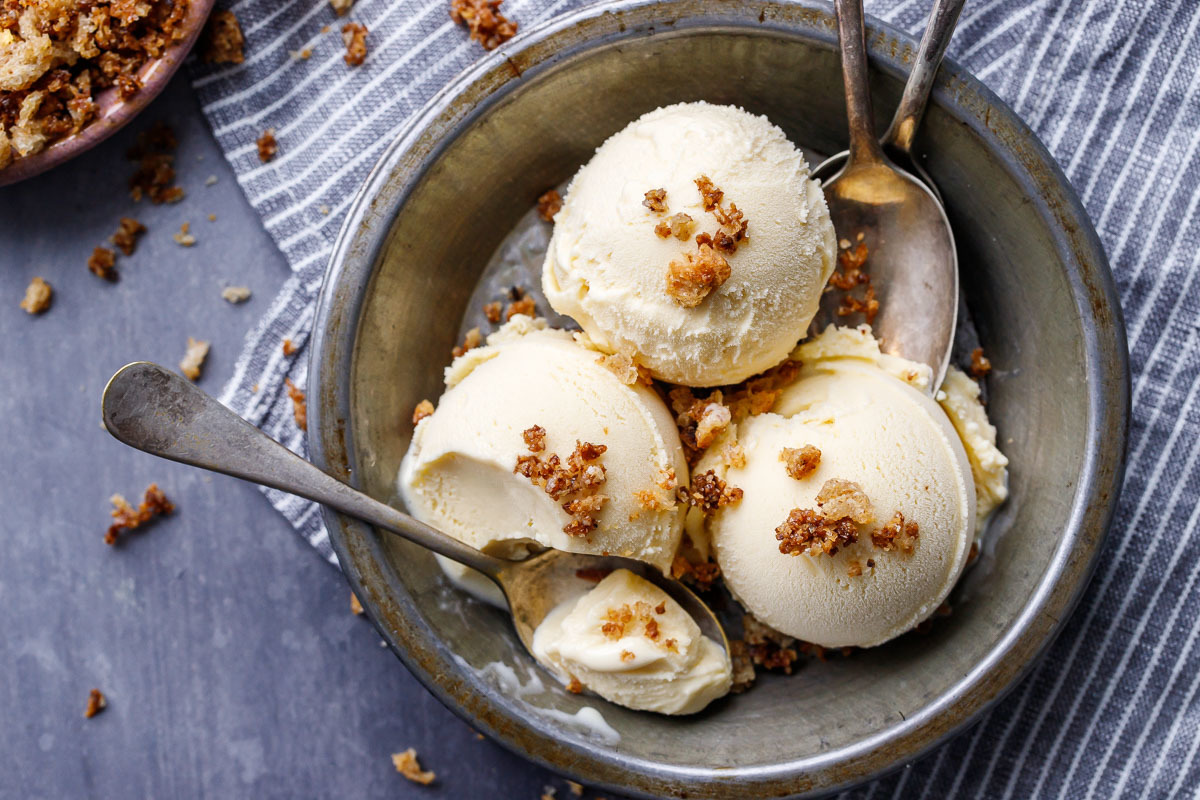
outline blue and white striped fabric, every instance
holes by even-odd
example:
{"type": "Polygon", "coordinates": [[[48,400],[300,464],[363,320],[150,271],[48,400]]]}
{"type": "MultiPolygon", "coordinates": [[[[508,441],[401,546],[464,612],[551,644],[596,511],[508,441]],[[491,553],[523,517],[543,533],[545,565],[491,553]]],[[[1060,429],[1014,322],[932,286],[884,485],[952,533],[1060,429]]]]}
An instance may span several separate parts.
{"type": "MultiPolygon", "coordinates": [[[[1179,797],[1200,792],[1200,586],[1200,285],[1200,2],[1186,0],[969,0],[949,52],[1019,112],[1044,141],[1076,187],[1106,247],[1127,321],[1134,376],[1132,437],[1128,475],[1116,521],[1092,584],[1062,635],[1027,680],[970,731],[899,774],[844,794],[856,798],[973,796],[991,798],[1179,797]]],[[[359,0],[348,18],[369,27],[370,56],[361,68],[346,68],[339,26],[325,0],[239,0],[234,6],[247,37],[245,64],[193,73],[204,110],[249,199],[295,272],[248,340],[223,400],[295,450],[304,446],[283,387],[285,376],[304,386],[305,360],[281,355],[280,339],[305,344],[325,261],[352,195],[398,126],[483,51],[448,20],[446,0],[359,0]],[[260,164],[253,140],[271,126],[281,146],[276,160],[260,164]],[[289,55],[311,46],[310,60],[289,55]]],[[[328,560],[333,556],[314,505],[271,491],[271,501],[328,560]]],[[[867,11],[915,34],[922,29],[930,0],[868,0],[867,11]]],[[[506,0],[505,11],[525,28],[582,4],[577,0],[506,0]]]]}

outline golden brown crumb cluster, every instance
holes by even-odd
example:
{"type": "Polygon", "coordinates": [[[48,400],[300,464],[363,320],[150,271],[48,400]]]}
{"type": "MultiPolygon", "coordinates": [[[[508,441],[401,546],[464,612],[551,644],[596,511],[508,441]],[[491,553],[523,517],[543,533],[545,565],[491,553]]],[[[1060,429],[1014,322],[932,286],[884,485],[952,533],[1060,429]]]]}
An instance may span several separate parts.
{"type": "Polygon", "coordinates": [[[992,370],[992,365],[989,359],[985,356],[981,347],[977,347],[972,350],[969,371],[972,376],[977,379],[981,379],[987,376],[992,370]]]}
{"type": "Polygon", "coordinates": [[[498,9],[504,0],[451,0],[450,17],[457,24],[465,24],[470,32],[470,39],[477,41],[487,50],[492,50],[513,37],[517,32],[518,24],[506,18],[498,9]]]}
{"type": "Polygon", "coordinates": [[[686,213],[677,213],[657,224],[654,231],[661,238],[668,238],[672,236],[681,241],[687,241],[691,236],[694,226],[694,219],[686,213]]]}
{"type": "Polygon", "coordinates": [[[140,134],[134,147],[127,152],[128,159],[138,162],[138,168],[129,181],[131,198],[138,203],[145,195],[155,204],[176,203],[184,197],[184,191],[181,187],[172,185],[175,178],[174,159],[173,152],[178,144],[172,128],[162,123],[157,123],[140,134]]]}
{"type": "Polygon", "coordinates": [[[700,243],[695,253],[689,252],[684,253],[683,260],[672,260],[668,266],[667,284],[666,293],[680,305],[686,308],[696,307],[710,294],[721,286],[730,277],[731,271],[727,260],[713,249],[712,245],[700,243]]]}
{"type": "Polygon", "coordinates": [[[860,485],[854,482],[833,477],[823,484],[816,497],[817,505],[825,516],[836,519],[849,518],[853,523],[865,525],[873,522],[875,518],[872,504],[860,485]]]}
{"type": "Polygon", "coordinates": [[[307,425],[307,417],[306,394],[295,385],[290,378],[285,378],[285,386],[287,393],[293,404],[293,414],[296,425],[302,431],[306,431],[307,425]]]}
{"type": "Polygon", "coordinates": [[[189,337],[187,341],[187,348],[184,356],[179,363],[180,371],[190,380],[195,381],[199,379],[204,361],[208,354],[210,347],[208,342],[189,337]]]}
{"type": "Polygon", "coordinates": [[[482,345],[483,337],[479,327],[474,327],[467,332],[464,336],[464,340],[462,344],[452,349],[452,356],[456,358],[460,357],[470,350],[482,345]]]}
{"type": "Polygon", "coordinates": [[[121,534],[139,527],[159,515],[169,514],[174,510],[174,506],[159,489],[156,483],[152,483],[146,490],[142,501],[135,510],[121,494],[115,494],[109,499],[114,508],[111,514],[114,521],[107,530],[104,539],[105,543],[115,547],[121,534]]]}
{"type": "MultiPolygon", "coordinates": [[[[645,601],[636,601],[632,607],[627,603],[607,610],[601,628],[602,635],[611,640],[618,640],[630,633],[631,626],[642,626],[642,635],[657,643],[662,636],[656,617],[665,613],[665,602],[653,608],[645,601]]],[[[677,642],[673,639],[667,639],[661,643],[669,650],[675,651],[677,642]]]]}
{"type": "Polygon", "coordinates": [[[274,158],[278,150],[278,145],[273,128],[267,128],[256,140],[257,151],[260,161],[264,163],[268,162],[274,158]]]}
{"type": "Polygon", "coordinates": [[[295,353],[300,348],[289,338],[283,338],[281,345],[281,349],[284,356],[289,357],[295,353]]]}
{"type": "Polygon", "coordinates": [[[709,561],[695,563],[690,561],[682,555],[677,555],[673,561],[671,569],[672,578],[683,581],[691,585],[700,591],[708,591],[720,575],[720,568],[715,562],[709,561]]]}
{"type": "Polygon", "coordinates": [[[576,442],[576,449],[568,456],[565,466],[558,455],[552,454],[543,460],[537,454],[545,451],[545,429],[535,424],[523,432],[523,437],[530,454],[519,454],[513,472],[529,479],[533,484],[542,488],[555,501],[570,497],[561,506],[573,518],[563,529],[569,536],[586,537],[598,526],[597,515],[608,498],[598,492],[606,479],[606,469],[598,460],[608,447],[604,445],[576,442]]]}
{"type": "Polygon", "coordinates": [[[89,691],[88,698],[84,713],[85,718],[91,718],[102,711],[107,707],[107,699],[99,689],[94,688],[89,691]]]}
{"type": "Polygon", "coordinates": [[[553,188],[540,195],[537,201],[537,212],[540,218],[547,222],[552,222],[556,214],[562,209],[563,201],[561,196],[558,191],[553,188]]]}
{"type": "Polygon", "coordinates": [[[498,301],[493,301],[484,305],[483,310],[487,321],[494,324],[500,321],[502,313],[502,304],[498,301]]]}
{"type": "Polygon", "coordinates": [[[203,61],[210,63],[241,64],[244,60],[244,37],[238,20],[234,12],[227,10],[219,10],[212,13],[206,27],[201,48],[203,61]]]}
{"type": "Polygon", "coordinates": [[[661,188],[647,190],[644,195],[643,205],[652,212],[660,214],[668,212],[668,207],[666,201],[666,190],[661,188]]]}
{"type": "Polygon", "coordinates": [[[897,510],[890,521],[872,534],[872,541],[877,548],[886,551],[896,550],[905,554],[911,554],[914,550],[919,537],[919,525],[914,521],[906,521],[902,512],[897,510]]]}
{"type": "Polygon", "coordinates": [[[344,25],[342,29],[342,36],[346,51],[344,59],[349,66],[359,66],[364,62],[367,54],[366,38],[369,30],[363,24],[350,22],[344,25]]]}
{"type": "Polygon", "coordinates": [[[87,266],[90,272],[103,279],[114,283],[118,278],[118,274],[115,268],[115,252],[107,248],[96,246],[87,262],[87,266]]]}
{"type": "Polygon", "coordinates": [[[636,362],[628,355],[624,353],[605,354],[597,358],[597,363],[613,372],[624,384],[629,385],[640,383],[648,386],[652,385],[653,381],[648,370],[636,362]]]}
{"type": "Polygon", "coordinates": [[[423,419],[430,416],[434,413],[434,404],[426,398],[417,404],[412,415],[412,423],[414,426],[423,419]]]}
{"type": "Polygon", "coordinates": [[[867,259],[868,249],[860,236],[858,243],[852,249],[848,241],[841,241],[838,256],[839,270],[834,272],[830,279],[830,285],[845,292],[838,309],[838,316],[848,316],[855,313],[863,313],[868,325],[873,324],[880,307],[870,277],[862,268],[867,259]],[[864,287],[862,297],[856,296],[852,292],[860,286],[864,287]]]}
{"type": "Polygon", "coordinates": [[[704,472],[693,475],[690,487],[680,487],[678,491],[679,500],[697,508],[706,515],[711,514],[721,507],[738,502],[743,498],[744,493],[742,489],[730,486],[711,469],[704,472]]]}
{"type": "Polygon", "coordinates": [[[409,748],[403,752],[392,754],[391,758],[396,771],[410,781],[423,785],[430,785],[436,778],[436,773],[422,769],[419,763],[415,749],[409,748]]]}
{"type": "Polygon", "coordinates": [[[787,519],[776,528],[776,539],[780,542],[779,549],[781,553],[794,556],[804,554],[815,556],[823,554],[834,555],[842,548],[856,542],[858,537],[857,526],[848,518],[832,519],[809,509],[794,508],[789,514],[787,519]]]}
{"type": "Polygon", "coordinates": [[[694,181],[700,193],[704,210],[710,212],[716,209],[720,203],[724,195],[723,191],[715,186],[711,180],[706,175],[702,175],[694,181]]]}
{"type": "Polygon", "coordinates": [[[112,243],[126,256],[132,256],[135,250],[138,239],[148,229],[136,219],[129,217],[121,217],[117,231],[111,237],[112,243]]]}
{"type": "Polygon", "coordinates": [[[0,169],[15,159],[35,154],[56,141],[79,132],[97,117],[96,93],[113,86],[122,100],[131,99],[142,86],[138,73],[147,62],[163,55],[168,47],[184,38],[183,22],[189,0],[101,0],[86,3],[63,0],[5,0],[0,5],[0,169]]]}
{"type": "Polygon", "coordinates": [[[28,286],[23,299],[19,306],[29,314],[34,315],[45,312],[50,307],[53,293],[52,287],[40,277],[34,277],[28,286]]]}
{"type": "Polygon", "coordinates": [[[819,466],[821,458],[821,451],[813,445],[806,444],[800,448],[783,448],[780,453],[780,461],[784,462],[786,471],[789,476],[797,480],[802,480],[815,471],[819,466]]]}
{"type": "Polygon", "coordinates": [[[354,615],[361,615],[365,612],[357,596],[354,592],[351,592],[350,597],[350,606],[351,610],[354,615]]]}
{"type": "Polygon", "coordinates": [[[515,315],[522,314],[532,317],[536,317],[536,303],[533,297],[528,294],[525,290],[514,286],[510,291],[510,301],[504,312],[504,317],[505,321],[510,321],[515,315]]]}

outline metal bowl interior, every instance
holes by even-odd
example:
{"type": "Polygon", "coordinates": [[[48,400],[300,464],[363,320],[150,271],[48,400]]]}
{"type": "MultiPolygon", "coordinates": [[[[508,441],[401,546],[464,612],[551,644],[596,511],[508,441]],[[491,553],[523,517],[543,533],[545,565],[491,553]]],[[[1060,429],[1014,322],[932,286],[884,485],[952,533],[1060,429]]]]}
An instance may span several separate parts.
{"type": "Polygon", "coordinates": [[[97,117],[77,133],[54,142],[39,152],[12,162],[8,167],[0,168],[0,187],[32,177],[67,161],[99,144],[129,122],[148,105],[165,87],[195,44],[214,4],[214,0],[191,0],[182,23],[183,37],[167,48],[161,56],[147,61],[137,74],[142,86],[129,100],[121,100],[114,86],[96,95],[97,117]]]}
{"type": "MultiPolygon", "coordinates": [[[[958,730],[1007,689],[1054,634],[1088,579],[1120,485],[1128,399],[1123,329],[1101,247],[1064,178],[1027,128],[987,90],[949,62],[943,70],[920,139],[927,167],[945,196],[958,245],[963,285],[983,344],[997,368],[990,380],[989,410],[1011,462],[1011,501],[993,521],[981,559],[951,596],[955,612],[925,636],[910,635],[850,658],[809,664],[793,677],[767,676],[752,691],[720,701],[700,715],[679,719],[631,712],[531,681],[536,671],[502,614],[449,588],[428,553],[326,510],[325,520],[346,573],[387,640],[415,674],[452,709],[511,748],[579,779],[637,795],[700,797],[788,796],[815,793],[881,773],[911,758],[958,730]],[[597,707],[620,740],[580,724],[575,716],[583,706],[597,707]]],[[[310,376],[310,433],[317,462],[381,499],[399,503],[393,482],[412,430],[408,419],[417,402],[440,395],[442,372],[470,293],[492,250],[543,190],[570,177],[605,138],[648,109],[686,99],[739,104],[778,123],[794,141],[819,152],[837,152],[845,142],[841,80],[831,11],[826,5],[639,0],[591,7],[526,35],[515,47],[487,58],[435,99],[388,150],[354,206],[331,261],[318,311],[310,376]]],[[[916,42],[876,23],[869,30],[876,108],[893,109],[916,42]]]]}

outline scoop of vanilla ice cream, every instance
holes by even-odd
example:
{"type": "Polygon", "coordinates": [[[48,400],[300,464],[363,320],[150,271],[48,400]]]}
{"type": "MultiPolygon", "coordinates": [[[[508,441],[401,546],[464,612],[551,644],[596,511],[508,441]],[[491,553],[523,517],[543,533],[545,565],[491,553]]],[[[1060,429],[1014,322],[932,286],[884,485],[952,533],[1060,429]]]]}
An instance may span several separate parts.
{"type": "Polygon", "coordinates": [[[836,238],[819,184],[809,178],[809,168],[801,152],[768,120],[734,107],[697,102],[673,105],[646,114],[606,141],[573,179],[555,224],[543,271],[543,291],[554,309],[575,319],[598,348],[632,356],[660,379],[692,387],[736,383],[781,361],[803,335],[817,309],[821,293],[835,265],[836,238]],[[723,205],[736,204],[748,223],[748,240],[727,255],[731,276],[696,307],[684,308],[665,292],[668,265],[696,247],[695,234],[717,232],[715,214],[705,210],[695,180],[706,175],[724,194],[723,205]],[[688,241],[655,235],[656,225],[678,213],[688,214],[696,224],[688,241]],[[658,214],[643,204],[647,190],[665,189],[667,211],[658,214]]]}
{"type": "Polygon", "coordinates": [[[970,460],[976,492],[977,529],[982,531],[992,513],[1008,497],[1007,457],[998,449],[996,428],[992,425],[981,402],[979,385],[958,368],[951,366],[936,397],[960,436],[970,460]]]}
{"type": "Polygon", "coordinates": [[[962,573],[975,532],[975,500],[970,463],[954,427],[938,405],[924,393],[863,358],[833,358],[805,365],[797,381],[785,389],[772,412],[748,418],[731,432],[746,453],[744,467],[726,467],[717,455],[707,455],[696,469],[712,469],[746,494],[741,502],[721,508],[707,521],[712,548],[728,588],[758,620],[788,635],[827,647],[878,645],[914,627],[938,608],[962,573]],[[831,478],[854,483],[869,500],[874,520],[857,525],[858,541],[842,547],[834,554],[781,554],[775,531],[793,509],[821,510],[816,497],[831,478]],[[891,520],[897,511],[920,528],[912,553],[877,548],[870,534],[891,520]],[[819,466],[800,480],[788,474],[780,451],[809,445],[820,449],[819,466]]]}
{"type": "Polygon", "coordinates": [[[556,607],[534,631],[532,654],[566,684],[573,678],[609,701],[633,709],[669,714],[693,714],[730,690],[733,673],[728,655],[718,643],[703,635],[694,620],[661,589],[626,569],[614,570],[587,594],[556,607]]]}
{"type": "Polygon", "coordinates": [[[545,329],[544,322],[520,315],[487,339],[487,346],[470,350],[446,369],[446,389],[433,414],[419,421],[399,473],[399,488],[410,514],[483,551],[517,556],[530,543],[575,552],[614,554],[638,559],[667,570],[679,543],[684,509],[673,497],[675,476],[686,476],[686,464],[671,415],[655,392],[641,384],[629,385],[600,362],[601,354],[577,344],[567,332],[545,329]],[[522,433],[535,425],[545,429],[543,461],[556,454],[564,465],[580,441],[608,447],[596,462],[606,471],[598,492],[608,498],[595,516],[599,525],[584,537],[563,531],[573,518],[562,505],[577,495],[554,498],[530,478],[513,472],[519,456],[532,455],[522,433]]]}

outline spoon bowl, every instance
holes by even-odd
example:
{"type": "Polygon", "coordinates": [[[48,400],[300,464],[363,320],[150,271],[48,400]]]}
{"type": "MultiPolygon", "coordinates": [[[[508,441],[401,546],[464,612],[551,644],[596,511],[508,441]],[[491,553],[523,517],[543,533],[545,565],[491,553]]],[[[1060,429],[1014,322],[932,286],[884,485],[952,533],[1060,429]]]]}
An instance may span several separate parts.
{"type": "MultiPolygon", "coordinates": [[[[930,366],[933,377],[928,389],[932,394],[942,382],[953,347],[958,308],[958,273],[956,251],[950,225],[938,196],[921,179],[895,166],[887,157],[875,135],[867,78],[867,61],[861,0],[836,0],[836,8],[850,138],[850,144],[842,168],[821,182],[841,252],[843,286],[826,292],[814,322],[817,329],[854,320],[859,313],[871,326],[884,352],[930,366]],[[861,263],[860,246],[866,247],[866,259],[859,282],[855,282],[851,262],[861,263]]],[[[932,70],[923,70],[911,95],[908,88],[890,133],[907,150],[920,117],[932,78],[962,3],[952,0],[934,8],[934,22],[927,31],[917,63],[928,65],[927,45],[939,36],[932,70]]],[[[837,165],[836,156],[817,168],[828,173],[837,165]]]]}
{"type": "Polygon", "coordinates": [[[566,552],[547,549],[518,562],[488,555],[342,483],[267,436],[188,381],[158,365],[148,362],[134,362],[119,369],[108,382],[102,398],[103,423],[108,432],[123,443],[157,456],[255,482],[313,500],[399,536],[474,569],[493,580],[505,595],[519,639],[532,654],[533,633],[548,613],[561,603],[581,595],[595,582],[595,577],[619,568],[629,569],[667,592],[694,619],[702,632],[729,651],[728,641],[714,613],[690,589],[647,564],[631,559],[566,552]]]}

